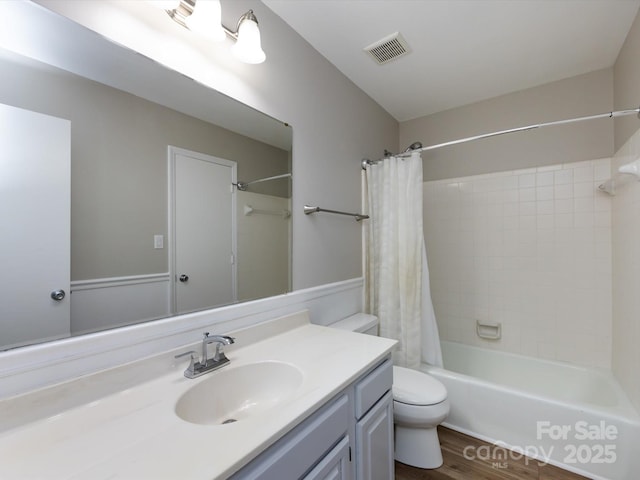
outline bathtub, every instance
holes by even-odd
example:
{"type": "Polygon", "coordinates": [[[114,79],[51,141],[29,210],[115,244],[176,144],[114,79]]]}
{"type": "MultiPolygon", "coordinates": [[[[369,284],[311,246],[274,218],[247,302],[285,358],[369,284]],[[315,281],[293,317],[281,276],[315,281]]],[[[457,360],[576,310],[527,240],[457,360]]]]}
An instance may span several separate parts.
{"type": "Polygon", "coordinates": [[[444,426],[498,445],[502,447],[491,453],[487,450],[474,451],[472,445],[465,450],[464,455],[490,461],[495,468],[505,468],[507,462],[520,458],[522,454],[595,479],[624,480],[640,478],[640,418],[611,374],[607,372],[450,342],[442,341],[444,369],[424,364],[420,369],[438,379],[446,386],[451,404],[451,412],[444,426]]]}

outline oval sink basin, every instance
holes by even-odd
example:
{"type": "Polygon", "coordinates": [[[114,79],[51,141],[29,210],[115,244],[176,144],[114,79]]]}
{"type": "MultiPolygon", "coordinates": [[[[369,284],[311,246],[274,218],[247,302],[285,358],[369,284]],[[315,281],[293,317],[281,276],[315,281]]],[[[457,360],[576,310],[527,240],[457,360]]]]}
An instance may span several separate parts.
{"type": "Polygon", "coordinates": [[[204,379],[181,396],[175,407],[176,414],[187,422],[204,425],[216,425],[232,423],[269,410],[277,406],[293,396],[298,387],[302,384],[303,375],[295,366],[286,363],[265,361],[234,367],[229,367],[206,375],[204,379]]]}

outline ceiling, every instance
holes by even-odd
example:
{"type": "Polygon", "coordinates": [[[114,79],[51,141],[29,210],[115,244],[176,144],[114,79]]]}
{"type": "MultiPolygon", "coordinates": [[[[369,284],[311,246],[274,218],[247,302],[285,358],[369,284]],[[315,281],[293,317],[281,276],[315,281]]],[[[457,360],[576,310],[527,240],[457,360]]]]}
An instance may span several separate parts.
{"type": "Polygon", "coordinates": [[[613,65],[640,6],[639,0],[283,0],[262,0],[266,5],[278,15],[351,80],[400,122],[608,67],[613,65]],[[383,65],[376,64],[362,49],[395,32],[401,32],[409,45],[410,53],[383,65]]]}

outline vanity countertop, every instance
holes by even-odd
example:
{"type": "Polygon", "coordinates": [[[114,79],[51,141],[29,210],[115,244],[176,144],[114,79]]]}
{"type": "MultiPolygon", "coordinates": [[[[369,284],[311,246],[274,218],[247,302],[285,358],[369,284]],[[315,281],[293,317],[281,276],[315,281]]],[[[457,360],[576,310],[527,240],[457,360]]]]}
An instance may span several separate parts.
{"type": "MultiPolygon", "coordinates": [[[[230,334],[236,337],[236,345],[226,350],[231,365],[196,379],[186,379],[182,373],[189,362],[173,360],[173,355],[188,348],[168,352],[158,356],[0,402],[0,447],[0,478],[23,479],[175,479],[179,478],[200,479],[225,478],[237,471],[377,362],[387,356],[396,342],[392,340],[309,324],[307,312],[302,312],[230,334]],[[294,397],[265,412],[226,425],[202,425],[186,422],[177,416],[174,409],[178,398],[193,386],[231,368],[267,360],[294,364],[304,377],[294,397]],[[150,368],[161,373],[145,377],[150,368]]],[[[223,389],[233,386],[219,385],[223,389]]]]}

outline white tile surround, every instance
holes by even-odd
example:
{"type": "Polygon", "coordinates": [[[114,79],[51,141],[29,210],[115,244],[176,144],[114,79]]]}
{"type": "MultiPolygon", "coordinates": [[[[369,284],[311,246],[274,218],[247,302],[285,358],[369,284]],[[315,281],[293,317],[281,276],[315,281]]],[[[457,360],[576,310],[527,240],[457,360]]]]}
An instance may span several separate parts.
{"type": "MultiPolygon", "coordinates": [[[[640,182],[626,175],[623,184],[619,185],[613,198],[612,219],[613,267],[615,274],[613,278],[613,347],[612,370],[634,405],[640,412],[640,377],[637,372],[640,364],[640,289],[640,182]]],[[[636,160],[640,157],[640,129],[618,151],[612,161],[612,170],[616,172],[620,165],[636,160]]]]}
{"type": "Polygon", "coordinates": [[[424,183],[424,225],[431,279],[432,294],[441,337],[448,340],[589,366],[611,368],[612,306],[612,262],[611,197],[596,187],[610,177],[611,159],[596,160],[428,182],[424,183]],[[479,338],[475,330],[476,320],[502,324],[502,339],[492,341],[479,338]]]}

